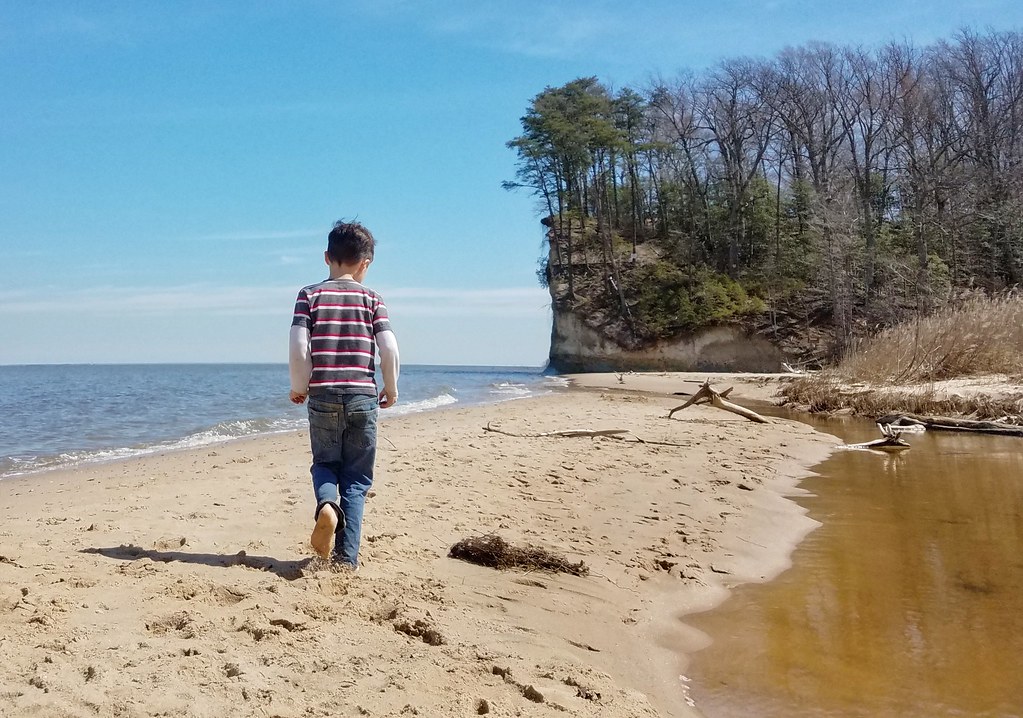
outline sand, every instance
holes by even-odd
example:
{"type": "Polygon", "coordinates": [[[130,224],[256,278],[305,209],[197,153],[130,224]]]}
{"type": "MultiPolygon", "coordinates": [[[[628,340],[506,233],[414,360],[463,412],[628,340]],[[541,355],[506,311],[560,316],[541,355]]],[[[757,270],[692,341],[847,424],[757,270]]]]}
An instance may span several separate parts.
{"type": "Polygon", "coordinates": [[[786,567],[791,549],[815,524],[791,499],[799,479],[838,442],[790,420],[758,425],[709,407],[692,407],[667,420],[678,376],[651,377],[638,392],[624,391],[613,374],[603,376],[608,389],[571,390],[540,398],[390,418],[382,422],[377,479],[366,508],[360,572],[332,571],[309,547],[313,507],[306,435],[298,432],[0,481],[0,716],[563,716],[695,716],[684,675],[689,655],[708,639],[684,624],[682,615],[716,605],[736,583],[768,580],[786,567]],[[492,532],[515,544],[533,544],[587,565],[587,576],[490,569],[447,557],[452,543],[492,532]],[[650,444],[604,438],[514,437],[482,430],[485,425],[527,435],[567,429],[627,429],[650,444]]]}

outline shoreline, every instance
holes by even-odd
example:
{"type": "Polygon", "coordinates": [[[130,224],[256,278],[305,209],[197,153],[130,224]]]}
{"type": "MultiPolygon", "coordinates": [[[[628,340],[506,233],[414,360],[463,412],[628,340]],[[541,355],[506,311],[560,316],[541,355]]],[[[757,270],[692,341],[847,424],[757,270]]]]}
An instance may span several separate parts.
{"type": "MultiPolygon", "coordinates": [[[[16,371],[0,375],[0,383],[13,397],[20,382],[44,381],[48,387],[73,380],[74,391],[70,397],[42,391],[36,398],[41,406],[57,400],[69,410],[52,416],[34,410],[32,403],[11,406],[4,422],[6,430],[0,438],[0,479],[97,462],[213,445],[239,438],[307,428],[306,411],[287,401],[287,393],[280,394],[280,380],[287,381],[287,365],[226,365],[220,370],[211,365],[147,366],[115,366],[69,365],[63,368],[41,367],[13,367],[16,371]],[[109,385],[118,380],[117,371],[125,372],[129,386],[111,398],[106,395],[109,385]],[[235,392],[226,389],[223,380],[238,388],[235,392]]],[[[399,405],[383,415],[387,417],[432,410],[452,403],[464,406],[508,400],[529,395],[538,395],[564,385],[564,381],[529,368],[407,365],[408,385],[399,405]]]]}
{"type": "MultiPolygon", "coordinates": [[[[16,473],[0,474],[0,482],[22,478],[43,475],[49,472],[83,470],[91,467],[191,451],[201,451],[236,442],[298,432],[304,436],[307,431],[306,425],[281,429],[265,430],[234,436],[223,436],[203,442],[185,444],[191,437],[205,433],[208,429],[181,437],[133,447],[100,448],[91,451],[97,455],[53,465],[36,468],[16,473]],[[116,456],[100,456],[101,453],[133,452],[116,456]]],[[[457,403],[445,403],[402,413],[388,414],[384,411],[380,413],[381,421],[392,421],[408,415],[431,414],[452,409],[501,404],[546,396],[546,392],[527,396],[517,396],[493,400],[489,402],[457,403]]],[[[566,387],[550,388],[550,392],[563,391],[566,387]]]]}
{"type": "Polygon", "coordinates": [[[0,534],[0,636],[12,659],[3,669],[4,701],[17,716],[34,710],[74,716],[92,706],[138,716],[164,709],[178,715],[270,715],[347,714],[398,715],[407,705],[424,715],[462,715],[485,708],[496,716],[526,710],[541,715],[696,716],[680,679],[686,657],[704,638],[684,625],[679,616],[719,603],[733,584],[768,580],[787,567],[792,547],[817,524],[786,497],[838,441],[796,422],[775,420],[765,428],[709,407],[691,407],[669,422],[664,416],[679,398],[595,389],[573,390],[532,398],[404,415],[382,422],[377,481],[367,507],[362,570],[354,576],[316,569],[306,545],[312,512],[304,431],[241,438],[203,447],[0,480],[0,503],[7,518],[0,534]],[[461,538],[488,533],[553,550],[590,567],[589,577],[498,571],[447,558],[447,549],[461,538]],[[572,428],[628,428],[644,439],[683,446],[641,444],[607,439],[503,436],[481,430],[488,423],[514,433],[533,434],[572,428]]]}

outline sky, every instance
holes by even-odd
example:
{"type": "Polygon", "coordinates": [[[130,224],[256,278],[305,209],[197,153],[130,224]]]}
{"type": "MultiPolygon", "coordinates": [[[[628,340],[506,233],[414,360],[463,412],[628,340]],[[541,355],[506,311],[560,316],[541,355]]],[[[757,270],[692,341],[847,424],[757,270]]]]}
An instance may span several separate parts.
{"type": "Polygon", "coordinates": [[[614,87],[647,85],[653,77],[702,70],[727,57],[773,55],[785,47],[816,41],[868,46],[905,38],[923,46],[967,26],[982,30],[1023,28],[1023,3],[1018,0],[862,0],[854,4],[816,0],[644,0],[498,0],[305,0],[133,2],[0,0],[0,363],[284,362],[293,303],[298,288],[326,277],[322,255],[329,229],[337,219],[359,219],[375,234],[379,246],[365,283],[384,295],[405,363],[543,366],[549,351],[551,300],[535,279],[543,237],[535,198],[500,188],[515,172],[515,155],[504,143],[518,135],[529,101],[546,87],[593,75],[614,87]]]}

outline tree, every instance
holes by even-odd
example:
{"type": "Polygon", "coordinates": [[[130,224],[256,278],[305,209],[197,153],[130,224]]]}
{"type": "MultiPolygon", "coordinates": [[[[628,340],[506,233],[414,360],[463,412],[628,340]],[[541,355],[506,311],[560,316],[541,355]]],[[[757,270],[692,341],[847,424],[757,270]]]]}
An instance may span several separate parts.
{"type": "Polygon", "coordinates": [[[923,49],[897,42],[876,48],[849,48],[819,43],[786,49],[772,59],[729,59],[702,73],[655,80],[648,88],[611,89],[590,76],[539,92],[522,119],[522,134],[507,144],[518,157],[515,180],[505,186],[533,191],[550,229],[549,270],[555,299],[585,306],[593,326],[624,326],[638,342],[707,321],[722,321],[748,303],[736,300],[725,313],[700,310],[700,298],[724,288],[781,303],[804,296],[824,296],[842,342],[866,326],[893,320],[910,307],[927,310],[955,297],[957,290],[974,286],[997,291],[1023,280],[1023,34],[964,32],[923,49]],[[685,291],[687,296],[656,297],[648,284],[670,276],[669,292],[685,291]],[[679,316],[632,318],[636,311],[674,312],[679,316]],[[639,253],[656,266],[635,266],[627,259],[639,253]]]}

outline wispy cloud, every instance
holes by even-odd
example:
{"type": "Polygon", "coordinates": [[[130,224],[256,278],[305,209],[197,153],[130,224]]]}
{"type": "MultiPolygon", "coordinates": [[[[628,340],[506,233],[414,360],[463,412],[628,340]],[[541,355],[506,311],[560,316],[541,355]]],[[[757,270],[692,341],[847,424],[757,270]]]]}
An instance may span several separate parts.
{"type": "Polygon", "coordinates": [[[0,292],[0,314],[30,313],[34,316],[44,316],[49,312],[66,316],[70,306],[75,314],[82,316],[108,316],[131,317],[198,312],[221,315],[260,314],[289,314],[295,297],[295,288],[280,286],[225,286],[210,284],[190,284],[164,287],[140,286],[101,286],[72,290],[63,287],[58,291],[42,293],[50,297],[60,297],[60,302],[39,303],[40,291],[14,290],[0,292]]]}
{"type": "Polygon", "coordinates": [[[185,238],[192,241],[217,242],[224,242],[299,239],[307,239],[322,238],[325,234],[322,228],[317,229],[275,230],[249,230],[206,234],[185,238]]]}
{"type": "Polygon", "coordinates": [[[702,12],[694,4],[669,0],[651,0],[641,3],[624,3],[617,0],[523,0],[513,5],[501,0],[353,0],[355,11],[372,21],[405,24],[468,45],[525,57],[585,60],[597,75],[610,69],[644,68],[647,72],[706,66],[726,57],[741,55],[770,55],[788,44],[799,44],[815,39],[868,44],[882,43],[906,33],[923,41],[953,32],[958,25],[983,23],[983,17],[1005,18],[996,24],[1010,27],[1021,6],[1018,0],[944,0],[940,2],[868,0],[866,12],[860,5],[822,3],[817,0],[718,0],[712,12],[702,12]]]}
{"type": "Polygon", "coordinates": [[[11,248],[0,247],[0,257],[7,259],[36,258],[46,257],[48,253],[41,249],[33,249],[11,248]]]}
{"type": "Polygon", "coordinates": [[[397,288],[381,289],[392,315],[398,318],[408,316],[532,316],[545,309],[550,304],[550,297],[546,290],[539,287],[511,287],[509,288],[478,289],[397,288]]]}
{"type": "Polygon", "coordinates": [[[538,287],[525,287],[478,289],[432,288],[398,287],[386,290],[387,296],[392,299],[435,300],[447,300],[463,302],[478,302],[482,303],[513,300],[530,299],[543,296],[549,298],[548,292],[538,287]]]}
{"type": "Polygon", "coordinates": [[[98,42],[108,42],[117,38],[119,34],[118,29],[110,21],[103,21],[80,12],[57,12],[48,16],[38,29],[40,34],[45,35],[64,37],[72,37],[76,39],[98,42]]]}
{"type": "MultiPolygon", "coordinates": [[[[66,317],[69,306],[78,316],[115,316],[125,320],[135,317],[196,314],[224,316],[280,316],[291,314],[296,293],[296,287],[279,285],[255,286],[248,285],[230,286],[198,283],[163,287],[139,286],[100,286],[76,290],[62,289],[47,296],[60,296],[60,303],[40,304],[38,290],[0,290],[0,315],[46,316],[49,311],[66,317]]],[[[538,287],[520,287],[485,289],[449,289],[403,287],[381,289],[393,317],[446,316],[529,316],[545,309],[550,300],[546,291],[538,287]]]]}
{"type": "Polygon", "coordinates": [[[357,10],[362,14],[381,21],[403,21],[437,34],[454,37],[471,44],[509,53],[541,58],[572,56],[589,49],[601,47],[620,33],[630,14],[619,4],[613,4],[605,0],[590,0],[583,9],[579,3],[566,0],[548,0],[544,2],[525,2],[513,7],[506,2],[494,0],[418,0],[412,3],[405,0],[381,0],[361,3],[357,10]]]}
{"type": "MultiPolygon", "coordinates": [[[[138,41],[148,30],[161,31],[166,29],[167,23],[149,19],[152,13],[122,8],[117,3],[93,4],[91,8],[82,3],[46,4],[18,3],[3,11],[4,18],[0,26],[0,38],[21,44],[52,43],[98,46],[110,45],[129,46],[138,41]]],[[[175,15],[171,12],[162,12],[160,19],[172,19],[175,15]]]]}
{"type": "Polygon", "coordinates": [[[108,99],[102,98],[56,98],[34,108],[31,114],[16,119],[50,127],[82,126],[90,127],[138,125],[175,126],[230,124],[235,127],[240,121],[285,121],[326,115],[337,112],[338,104],[327,102],[231,103],[212,101],[201,104],[189,104],[170,98],[144,106],[132,105],[112,108],[108,99]]]}
{"type": "Polygon", "coordinates": [[[571,56],[599,45],[616,33],[624,18],[600,7],[598,3],[589,3],[584,13],[564,2],[551,2],[533,7],[524,12],[510,12],[506,2],[479,2],[459,7],[456,12],[434,13],[433,29],[444,34],[455,35],[511,53],[535,57],[571,56]]]}

